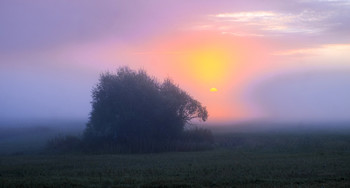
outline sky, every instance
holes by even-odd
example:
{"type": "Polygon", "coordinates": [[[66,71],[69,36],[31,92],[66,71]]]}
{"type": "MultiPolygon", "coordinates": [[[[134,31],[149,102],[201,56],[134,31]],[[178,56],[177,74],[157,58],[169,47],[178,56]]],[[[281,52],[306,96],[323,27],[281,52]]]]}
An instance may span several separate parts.
{"type": "Polygon", "coordinates": [[[288,1],[272,0],[243,0],[104,0],[100,1],[82,0],[71,1],[67,0],[13,0],[0,2],[0,119],[87,119],[91,110],[91,89],[97,84],[99,75],[107,71],[113,71],[122,66],[128,66],[133,69],[144,69],[150,74],[162,80],[169,77],[183,89],[208,108],[210,122],[257,121],[261,120],[302,122],[315,121],[350,121],[350,13],[350,0],[292,0],[288,1]]]}

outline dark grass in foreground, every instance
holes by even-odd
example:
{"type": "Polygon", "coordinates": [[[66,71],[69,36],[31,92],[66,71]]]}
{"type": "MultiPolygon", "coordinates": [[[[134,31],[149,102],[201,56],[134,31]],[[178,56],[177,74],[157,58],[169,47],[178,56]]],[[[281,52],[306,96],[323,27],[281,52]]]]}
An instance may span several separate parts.
{"type": "Polygon", "coordinates": [[[114,155],[32,155],[4,156],[0,157],[0,187],[350,187],[350,139],[349,134],[252,134],[237,134],[221,135],[216,138],[217,142],[216,149],[198,152],[176,152],[152,154],[114,155]]]}

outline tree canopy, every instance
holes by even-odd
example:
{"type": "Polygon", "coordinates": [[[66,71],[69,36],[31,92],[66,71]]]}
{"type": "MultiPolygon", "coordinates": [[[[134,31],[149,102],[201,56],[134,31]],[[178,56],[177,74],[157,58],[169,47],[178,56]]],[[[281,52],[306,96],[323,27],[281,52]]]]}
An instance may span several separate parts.
{"type": "Polygon", "coordinates": [[[133,71],[127,67],[121,67],[115,73],[107,72],[100,75],[99,81],[92,91],[92,109],[86,129],[84,133],[84,138],[96,144],[100,143],[119,144],[137,144],[155,141],[159,142],[179,139],[185,127],[192,119],[197,118],[205,122],[208,117],[208,113],[206,109],[201,103],[194,99],[187,93],[181,89],[169,79],[166,79],[162,82],[158,82],[154,77],[150,77],[144,70],[133,71]]]}

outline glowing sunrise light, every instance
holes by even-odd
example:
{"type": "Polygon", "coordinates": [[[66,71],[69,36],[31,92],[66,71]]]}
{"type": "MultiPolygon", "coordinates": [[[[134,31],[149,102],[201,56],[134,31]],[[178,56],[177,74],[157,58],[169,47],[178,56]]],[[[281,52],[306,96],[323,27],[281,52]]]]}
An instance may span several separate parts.
{"type": "Polygon", "coordinates": [[[201,48],[191,53],[188,59],[195,77],[203,82],[210,83],[216,83],[222,81],[227,75],[230,69],[230,65],[232,60],[230,53],[226,49],[214,48],[201,48]]]}
{"type": "Polygon", "coordinates": [[[216,88],[212,88],[211,87],[210,92],[217,92],[219,90],[216,88]]]}

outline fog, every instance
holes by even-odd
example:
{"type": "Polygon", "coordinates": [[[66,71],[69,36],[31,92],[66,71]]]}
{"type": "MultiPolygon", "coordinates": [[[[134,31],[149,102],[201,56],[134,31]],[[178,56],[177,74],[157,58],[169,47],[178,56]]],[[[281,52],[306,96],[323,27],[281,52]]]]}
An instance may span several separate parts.
{"type": "Polygon", "coordinates": [[[268,3],[252,0],[247,2],[237,1],[204,2],[200,1],[161,1],[157,0],[137,1],[107,1],[97,3],[93,1],[36,1],[36,3],[15,1],[0,3],[0,23],[2,27],[0,34],[0,141],[7,144],[9,140],[19,140],[25,134],[32,138],[63,133],[82,134],[91,110],[91,91],[98,81],[99,75],[106,71],[113,71],[122,66],[129,66],[133,68],[143,68],[158,79],[168,76],[195,98],[209,109],[209,121],[198,125],[211,128],[213,132],[296,131],[341,130],[350,128],[350,79],[349,56],[350,44],[349,3],[342,1],[272,1],[268,3]],[[203,44],[212,45],[220,51],[238,55],[228,62],[198,62],[181,62],[185,54],[193,52],[200,56],[193,59],[202,59],[214,51],[201,51],[203,44]],[[227,71],[226,77],[218,73],[213,80],[197,79],[211,73],[212,68],[227,71]],[[214,93],[208,90],[214,87],[219,90],[214,93]],[[196,72],[203,65],[204,72],[196,72]],[[221,63],[230,65],[220,67],[221,63]],[[203,64],[210,64],[206,68],[203,64]]]}
{"type": "Polygon", "coordinates": [[[79,119],[86,120],[90,111],[91,89],[97,80],[98,74],[93,75],[79,71],[58,69],[47,68],[45,69],[34,67],[30,68],[25,66],[0,72],[0,86],[1,90],[0,97],[1,104],[0,111],[0,120],[18,120],[53,119],[60,119],[64,120],[69,119],[79,119]]]}
{"type": "Polygon", "coordinates": [[[319,122],[350,122],[350,102],[347,97],[350,96],[350,75],[348,70],[315,70],[305,69],[303,70],[291,71],[271,76],[263,81],[260,81],[251,92],[251,100],[268,114],[265,118],[271,121],[298,122],[302,123],[319,122]]]}

